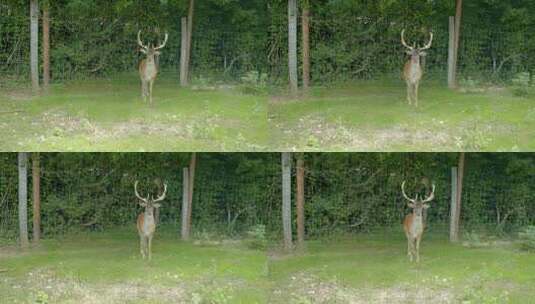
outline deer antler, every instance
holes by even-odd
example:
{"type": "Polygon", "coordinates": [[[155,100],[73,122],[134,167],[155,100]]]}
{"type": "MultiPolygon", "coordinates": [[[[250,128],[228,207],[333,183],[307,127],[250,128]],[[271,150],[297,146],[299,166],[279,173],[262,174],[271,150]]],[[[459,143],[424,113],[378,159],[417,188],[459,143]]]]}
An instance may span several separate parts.
{"type": "Polygon", "coordinates": [[[401,33],[401,41],[402,45],[412,51],[413,49],[414,51],[414,47],[409,46],[406,42],[404,37],[405,29],[403,29],[401,33]]]}
{"type": "Polygon", "coordinates": [[[432,185],[432,189],[431,193],[427,198],[422,201],[422,203],[425,203],[430,201],[434,199],[435,186],[434,182],[432,185]]]}
{"type": "Polygon", "coordinates": [[[137,41],[138,45],[144,49],[148,49],[148,46],[143,45],[143,43],[142,43],[140,35],[141,35],[141,30],[139,30],[137,36],[137,41]]]}
{"type": "Polygon", "coordinates": [[[154,200],[153,199],[153,203],[156,202],[164,200],[166,195],[167,188],[167,184],[165,182],[164,185],[164,190],[162,194],[163,195],[161,195],[157,198],[154,200]]]}
{"type": "Polygon", "coordinates": [[[429,42],[423,47],[418,49],[421,50],[425,50],[430,48],[432,44],[433,40],[433,34],[432,32],[428,33],[430,34],[430,38],[429,42]]]}
{"type": "Polygon", "coordinates": [[[411,202],[415,203],[416,201],[416,199],[410,199],[406,194],[404,189],[405,181],[403,181],[401,186],[402,192],[403,195],[405,199],[409,200],[411,202]]]}
{"type": "Polygon", "coordinates": [[[154,48],[156,50],[163,48],[165,46],[168,39],[168,33],[165,34],[164,42],[159,46],[154,48]]]}
{"type": "Polygon", "coordinates": [[[148,203],[148,198],[150,196],[147,196],[147,198],[144,198],[140,196],[137,189],[138,182],[136,179],[134,187],[135,189],[135,194],[138,199],[146,203],[148,203]]]}

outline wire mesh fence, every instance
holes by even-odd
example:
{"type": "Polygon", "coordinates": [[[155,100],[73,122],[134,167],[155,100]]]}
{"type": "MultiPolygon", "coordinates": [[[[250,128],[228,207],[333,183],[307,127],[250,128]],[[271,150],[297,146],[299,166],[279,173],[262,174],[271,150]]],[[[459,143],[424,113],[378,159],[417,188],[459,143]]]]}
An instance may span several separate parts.
{"type": "MultiPolygon", "coordinates": [[[[426,215],[430,229],[446,229],[449,223],[452,190],[451,177],[451,160],[447,153],[436,156],[415,156],[411,154],[332,154],[305,154],[305,224],[307,237],[312,238],[343,233],[366,232],[387,227],[398,227],[409,210],[399,188],[403,180],[407,181],[406,192],[410,197],[428,195],[432,184],[436,184],[435,197],[426,215]]],[[[114,230],[118,227],[134,227],[136,216],[142,211],[134,194],[134,181],[139,180],[141,195],[162,193],[157,179],[168,183],[168,191],[159,213],[159,225],[172,226],[178,233],[181,219],[182,187],[182,168],[173,154],[166,155],[150,154],[88,156],[68,154],[44,157],[41,162],[41,207],[42,229],[44,237],[56,237],[70,232],[114,230]]],[[[194,188],[192,218],[193,234],[212,233],[229,236],[240,235],[260,225],[265,226],[268,233],[277,239],[282,233],[282,202],[280,154],[272,153],[253,158],[254,165],[231,171],[224,162],[197,167],[194,188]]],[[[522,174],[500,170],[492,165],[485,169],[466,169],[463,186],[461,222],[464,232],[488,227],[494,232],[511,232],[521,227],[535,224],[535,168],[528,169],[522,174]]],[[[0,239],[4,242],[14,242],[18,236],[17,161],[15,152],[0,154],[2,170],[0,174],[0,239]]],[[[28,211],[31,220],[33,203],[30,196],[28,211]]],[[[31,173],[28,184],[31,190],[31,173]]],[[[295,175],[292,183],[295,190],[295,175]]],[[[292,198],[295,207],[295,194],[292,198]]]]}
{"type": "MultiPolygon", "coordinates": [[[[388,77],[398,79],[406,56],[400,41],[400,31],[406,27],[409,41],[422,44],[428,39],[428,32],[434,32],[433,45],[423,63],[428,77],[445,80],[447,73],[449,31],[447,18],[436,19],[425,26],[414,26],[411,20],[389,17],[373,18],[360,15],[354,11],[342,14],[337,10],[311,14],[311,75],[316,86],[331,82],[388,77]]],[[[108,77],[123,73],[134,74],[141,56],[136,43],[136,34],[139,29],[143,30],[144,39],[155,43],[161,39],[164,31],[169,33],[169,41],[158,60],[161,69],[167,71],[179,71],[181,36],[180,22],[148,28],[131,20],[123,20],[121,16],[98,16],[84,18],[66,13],[56,17],[52,9],[51,18],[51,68],[52,78],[57,81],[76,78],[99,77],[108,77]]],[[[269,24],[265,27],[258,26],[248,29],[237,30],[225,25],[199,24],[194,28],[191,58],[191,74],[195,81],[238,81],[254,71],[259,75],[266,74],[272,83],[285,83],[287,79],[288,45],[287,15],[283,14],[284,5],[279,5],[268,13],[269,24]]],[[[535,67],[535,35],[527,28],[490,28],[467,24],[462,29],[459,56],[459,73],[462,81],[509,81],[522,72],[534,73],[535,67]]],[[[29,19],[25,11],[6,5],[0,21],[0,68],[4,81],[27,81],[29,77],[29,19]]]]}

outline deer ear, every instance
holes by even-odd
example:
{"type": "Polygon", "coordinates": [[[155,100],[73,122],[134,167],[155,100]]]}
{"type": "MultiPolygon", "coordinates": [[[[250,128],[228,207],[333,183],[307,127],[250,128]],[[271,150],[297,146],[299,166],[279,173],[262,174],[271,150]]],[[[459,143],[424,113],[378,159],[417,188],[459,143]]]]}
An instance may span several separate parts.
{"type": "Polygon", "coordinates": [[[406,50],[406,54],[408,55],[412,55],[412,51],[408,50],[406,50]]]}
{"type": "Polygon", "coordinates": [[[411,203],[408,203],[408,206],[411,208],[415,208],[415,204],[411,203]]]}
{"type": "Polygon", "coordinates": [[[147,207],[147,204],[144,202],[140,202],[140,204],[139,202],[140,206],[145,207],[147,207]]]}
{"type": "Polygon", "coordinates": [[[156,56],[159,56],[161,54],[160,51],[156,51],[154,52],[156,56]]]}
{"type": "Polygon", "coordinates": [[[427,52],[423,51],[421,53],[420,51],[420,56],[424,57],[427,56],[427,52]]]}
{"type": "Polygon", "coordinates": [[[147,54],[147,53],[146,49],[142,48],[140,48],[140,50],[143,54],[147,54]]]}
{"type": "Polygon", "coordinates": [[[158,203],[156,203],[152,205],[154,206],[152,207],[156,208],[160,208],[162,206],[158,203]]]}
{"type": "Polygon", "coordinates": [[[427,209],[431,206],[428,204],[423,204],[423,208],[426,209],[427,209]]]}

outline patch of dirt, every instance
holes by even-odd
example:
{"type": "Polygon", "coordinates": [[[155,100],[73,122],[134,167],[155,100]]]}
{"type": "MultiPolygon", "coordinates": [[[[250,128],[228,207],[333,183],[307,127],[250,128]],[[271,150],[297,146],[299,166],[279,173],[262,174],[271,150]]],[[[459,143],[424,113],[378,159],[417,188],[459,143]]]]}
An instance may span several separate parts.
{"type": "Polygon", "coordinates": [[[92,303],[96,304],[103,303],[125,303],[142,300],[149,301],[155,301],[159,303],[178,303],[187,302],[185,288],[180,284],[170,287],[166,287],[148,282],[125,282],[114,284],[89,284],[73,279],[70,280],[58,278],[52,270],[43,269],[28,273],[25,279],[22,283],[10,282],[3,282],[11,285],[14,290],[18,289],[31,291],[29,298],[32,303],[92,303]]]}
{"type": "Polygon", "coordinates": [[[293,276],[284,288],[274,290],[275,297],[283,302],[283,299],[287,299],[286,304],[290,298],[289,303],[312,303],[316,304],[329,303],[349,303],[353,304],[378,303],[392,304],[403,303],[457,303],[453,290],[443,287],[434,289],[429,287],[419,286],[400,285],[386,288],[360,288],[358,289],[344,286],[335,280],[329,281],[322,281],[313,275],[304,273],[293,276]]]}

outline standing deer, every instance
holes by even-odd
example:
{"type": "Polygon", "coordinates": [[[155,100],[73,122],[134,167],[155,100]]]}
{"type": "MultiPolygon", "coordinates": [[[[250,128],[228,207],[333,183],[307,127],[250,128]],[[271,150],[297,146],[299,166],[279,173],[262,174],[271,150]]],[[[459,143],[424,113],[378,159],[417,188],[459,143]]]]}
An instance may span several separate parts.
{"type": "Polygon", "coordinates": [[[407,49],[406,53],[410,56],[410,59],[405,63],[403,73],[403,78],[406,82],[407,86],[407,100],[410,106],[414,100],[416,108],[418,105],[418,97],[419,83],[422,77],[423,73],[420,61],[421,57],[427,55],[425,51],[431,47],[433,39],[433,34],[434,33],[430,32],[430,39],[428,43],[422,47],[416,47],[416,43],[412,47],[407,44],[404,37],[405,29],[403,29],[401,33],[401,42],[403,46],[407,49]]]}
{"type": "Polygon", "coordinates": [[[139,204],[145,208],[144,212],[139,214],[137,220],[137,226],[138,232],[140,239],[140,251],[144,260],[148,255],[148,260],[151,261],[151,251],[152,239],[156,228],[156,224],[154,216],[154,211],[162,206],[158,202],[164,200],[166,195],[167,188],[167,184],[164,183],[164,188],[163,192],[159,197],[155,199],[152,195],[147,194],[146,199],[140,196],[137,189],[138,181],[136,181],[134,186],[135,190],[135,196],[140,200],[139,204]]]}
{"type": "Polygon", "coordinates": [[[432,201],[434,198],[435,185],[433,183],[431,194],[425,199],[420,199],[418,193],[414,199],[412,199],[407,196],[404,188],[405,182],[404,180],[401,186],[403,197],[409,201],[408,206],[412,209],[412,213],[407,215],[403,223],[403,227],[408,241],[408,255],[412,263],[415,257],[418,264],[420,260],[419,247],[420,249],[420,243],[425,227],[423,211],[429,208],[428,202],[432,201]]]}
{"type": "Polygon", "coordinates": [[[158,67],[156,63],[156,56],[160,55],[160,52],[158,50],[162,49],[165,45],[169,36],[166,32],[165,36],[164,41],[160,46],[154,47],[151,42],[147,45],[143,44],[140,37],[142,31],[138,31],[137,42],[140,47],[142,53],[146,54],[146,58],[141,61],[139,65],[139,72],[141,80],[142,88],[142,96],[145,102],[148,96],[149,98],[149,102],[152,107],[152,94],[153,84],[158,72],[158,67]]]}

